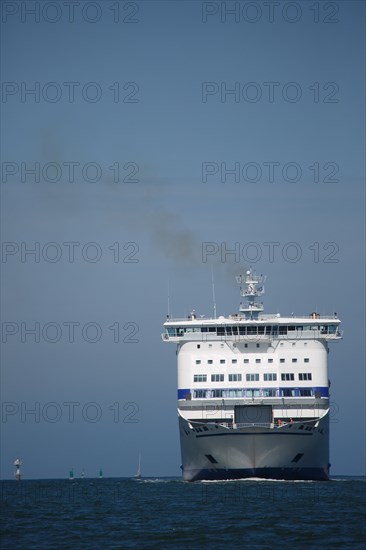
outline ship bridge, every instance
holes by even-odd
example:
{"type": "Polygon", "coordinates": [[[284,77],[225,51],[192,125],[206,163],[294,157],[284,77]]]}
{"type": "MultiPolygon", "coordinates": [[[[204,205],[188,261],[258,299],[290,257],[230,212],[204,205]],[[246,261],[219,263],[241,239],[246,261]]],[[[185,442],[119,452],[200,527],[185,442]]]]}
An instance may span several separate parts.
{"type": "Polygon", "coordinates": [[[280,317],[276,315],[271,316],[267,315],[259,317],[255,320],[248,320],[239,315],[233,315],[229,317],[220,317],[216,319],[197,319],[193,312],[187,319],[176,319],[168,318],[164,324],[165,332],[161,335],[164,341],[179,343],[183,341],[231,340],[258,341],[269,341],[277,339],[311,339],[338,340],[342,338],[342,332],[339,327],[340,321],[336,315],[321,316],[315,312],[303,317],[280,317]]]}
{"type": "Polygon", "coordinates": [[[202,315],[198,320],[196,312],[192,311],[187,318],[172,318],[168,315],[164,324],[165,332],[161,335],[164,341],[177,343],[194,340],[202,341],[217,340],[271,341],[277,339],[309,339],[338,340],[342,338],[342,334],[339,328],[340,323],[337,314],[322,316],[316,312],[312,312],[307,316],[300,316],[282,317],[278,314],[264,314],[263,302],[258,301],[264,293],[265,276],[255,274],[251,268],[245,274],[237,276],[236,280],[240,287],[240,295],[247,300],[239,304],[239,312],[226,317],[222,316],[215,318],[206,318],[202,315]]]}

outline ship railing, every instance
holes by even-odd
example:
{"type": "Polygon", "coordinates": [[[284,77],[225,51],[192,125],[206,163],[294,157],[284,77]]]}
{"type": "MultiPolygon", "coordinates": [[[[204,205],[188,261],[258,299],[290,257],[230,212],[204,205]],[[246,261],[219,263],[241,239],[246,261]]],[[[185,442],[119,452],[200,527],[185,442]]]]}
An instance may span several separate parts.
{"type": "Polygon", "coordinates": [[[334,339],[343,338],[343,330],[338,330],[334,333],[330,333],[326,334],[328,340],[329,339],[334,339]]]}
{"type": "Polygon", "coordinates": [[[234,423],[233,426],[234,429],[251,428],[251,427],[271,429],[274,428],[274,424],[272,423],[255,422],[253,423],[234,423]]]}
{"type": "Polygon", "coordinates": [[[333,333],[324,333],[318,330],[307,331],[296,331],[285,334],[246,334],[242,335],[232,334],[233,335],[225,334],[223,335],[212,332],[206,333],[197,332],[185,333],[181,335],[170,335],[166,332],[161,334],[162,340],[167,341],[171,340],[177,342],[186,340],[209,341],[214,340],[218,341],[247,342],[252,342],[252,343],[269,341],[288,340],[307,339],[312,338],[317,339],[338,340],[343,338],[343,331],[339,330],[333,333]]]}
{"type": "MultiPolygon", "coordinates": [[[[280,316],[277,314],[264,314],[260,316],[259,321],[273,320],[277,319],[281,320],[288,319],[300,319],[319,320],[326,319],[339,320],[338,314],[330,314],[322,315],[318,314],[314,318],[313,314],[305,315],[295,315],[297,314],[280,316]]],[[[235,319],[238,317],[235,315],[230,315],[222,319],[210,317],[203,316],[195,317],[193,320],[191,316],[180,318],[171,317],[167,318],[165,322],[184,322],[193,321],[196,323],[208,321],[214,321],[218,324],[225,324],[229,320],[235,319]]],[[[237,320],[241,321],[247,321],[243,318],[237,320]]]]}

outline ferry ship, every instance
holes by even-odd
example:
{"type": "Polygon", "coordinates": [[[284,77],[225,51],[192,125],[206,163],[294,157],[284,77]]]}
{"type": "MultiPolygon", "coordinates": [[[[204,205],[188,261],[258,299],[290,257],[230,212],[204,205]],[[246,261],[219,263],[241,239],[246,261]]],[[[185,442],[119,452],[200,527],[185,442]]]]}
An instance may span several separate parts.
{"type": "Polygon", "coordinates": [[[261,297],[264,292],[265,276],[256,274],[251,268],[236,278],[243,298],[237,313],[224,317],[205,318],[194,311],[186,319],[175,319],[167,315],[162,341],[177,344],[178,411],[183,479],[187,481],[256,478],[295,480],[329,480],[329,418],[330,414],[328,368],[328,343],[341,340],[340,321],[337,315],[321,316],[315,311],[304,317],[294,315],[283,317],[278,314],[265,314],[261,297]]]}

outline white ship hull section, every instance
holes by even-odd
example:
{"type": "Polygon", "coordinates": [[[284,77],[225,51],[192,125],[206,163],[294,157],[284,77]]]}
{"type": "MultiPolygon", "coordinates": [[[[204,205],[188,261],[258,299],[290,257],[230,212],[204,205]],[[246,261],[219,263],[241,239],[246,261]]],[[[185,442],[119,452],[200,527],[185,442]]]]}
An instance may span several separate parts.
{"type": "Polygon", "coordinates": [[[189,422],[179,415],[179,421],[182,459],[183,479],[189,481],[212,479],[235,479],[249,477],[258,477],[280,479],[315,479],[324,480],[328,479],[329,466],[328,462],[329,450],[329,416],[328,411],[321,419],[304,422],[289,423],[279,427],[272,425],[266,428],[259,426],[235,429],[216,424],[205,424],[189,422]]]}

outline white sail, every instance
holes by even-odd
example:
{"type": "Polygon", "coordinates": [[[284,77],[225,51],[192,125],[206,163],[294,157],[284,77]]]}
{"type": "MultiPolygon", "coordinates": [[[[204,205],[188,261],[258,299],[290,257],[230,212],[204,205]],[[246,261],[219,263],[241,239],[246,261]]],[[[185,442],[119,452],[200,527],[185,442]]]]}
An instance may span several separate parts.
{"type": "Polygon", "coordinates": [[[134,476],[135,479],[140,479],[141,477],[141,453],[139,453],[139,458],[137,471],[135,475],[134,476]]]}

